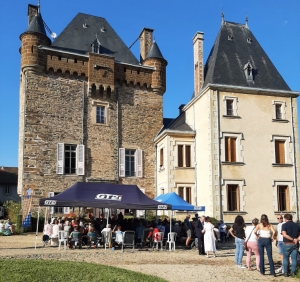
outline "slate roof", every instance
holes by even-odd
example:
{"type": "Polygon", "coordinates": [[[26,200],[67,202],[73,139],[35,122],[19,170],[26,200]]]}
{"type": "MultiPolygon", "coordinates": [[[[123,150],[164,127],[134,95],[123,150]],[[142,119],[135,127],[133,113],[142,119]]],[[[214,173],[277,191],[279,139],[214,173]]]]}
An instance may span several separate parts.
{"type": "Polygon", "coordinates": [[[289,87],[279,73],[259,43],[246,25],[229,22],[224,22],[221,27],[206,63],[204,73],[204,87],[208,84],[219,84],[266,89],[283,90],[290,91],[289,87]],[[247,82],[243,68],[249,61],[253,68],[253,82],[251,83],[247,82]]]}
{"type": "Polygon", "coordinates": [[[91,46],[95,39],[96,35],[101,45],[100,53],[110,55],[115,57],[115,60],[126,63],[137,65],[139,65],[139,62],[133,54],[114,30],[104,18],[88,15],[89,14],[78,13],[73,19],[55,40],[51,46],[63,50],[82,53],[86,53],[93,51],[91,46]]]}
{"type": "Polygon", "coordinates": [[[42,14],[38,13],[32,18],[32,20],[29,25],[26,31],[27,32],[36,32],[41,34],[46,35],[46,33],[43,20],[41,15],[42,14]]]}
{"type": "Polygon", "coordinates": [[[17,186],[18,180],[18,167],[0,167],[0,184],[16,184],[17,186]]]}
{"type": "Polygon", "coordinates": [[[157,58],[164,59],[164,58],[156,42],[157,41],[153,41],[152,45],[151,45],[150,49],[147,54],[146,59],[153,58],[157,58]]]}

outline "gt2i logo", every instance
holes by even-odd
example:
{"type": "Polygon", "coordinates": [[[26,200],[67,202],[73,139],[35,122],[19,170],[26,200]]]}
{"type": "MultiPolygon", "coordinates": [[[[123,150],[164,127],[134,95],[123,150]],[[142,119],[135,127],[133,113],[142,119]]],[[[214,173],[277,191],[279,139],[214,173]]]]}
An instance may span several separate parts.
{"type": "Polygon", "coordinates": [[[97,194],[95,198],[95,199],[102,200],[108,200],[121,201],[122,199],[122,195],[106,194],[97,194]]]}
{"type": "Polygon", "coordinates": [[[165,205],[158,205],[158,209],[167,209],[167,206],[165,205]]]}
{"type": "Polygon", "coordinates": [[[56,200],[46,200],[44,204],[47,205],[56,205],[56,200]]]}

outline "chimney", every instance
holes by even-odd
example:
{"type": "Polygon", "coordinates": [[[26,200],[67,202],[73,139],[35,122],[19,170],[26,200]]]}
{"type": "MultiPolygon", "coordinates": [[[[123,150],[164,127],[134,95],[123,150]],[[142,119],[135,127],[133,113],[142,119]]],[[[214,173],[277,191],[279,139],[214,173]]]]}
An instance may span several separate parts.
{"type": "Polygon", "coordinates": [[[152,37],[153,33],[154,30],[149,28],[144,28],[140,34],[139,39],[140,37],[140,63],[143,63],[147,55],[148,51],[149,51],[153,41],[152,37]]]}
{"type": "Polygon", "coordinates": [[[204,75],[203,56],[203,49],[204,33],[202,32],[197,32],[193,39],[194,57],[194,97],[198,94],[201,89],[204,82],[204,75]]]}
{"type": "Polygon", "coordinates": [[[38,6],[30,4],[28,6],[28,26],[29,26],[33,18],[38,12],[38,6]]]}
{"type": "Polygon", "coordinates": [[[185,106],[185,104],[181,104],[179,107],[179,115],[182,114],[183,110],[183,109],[185,106]]]}

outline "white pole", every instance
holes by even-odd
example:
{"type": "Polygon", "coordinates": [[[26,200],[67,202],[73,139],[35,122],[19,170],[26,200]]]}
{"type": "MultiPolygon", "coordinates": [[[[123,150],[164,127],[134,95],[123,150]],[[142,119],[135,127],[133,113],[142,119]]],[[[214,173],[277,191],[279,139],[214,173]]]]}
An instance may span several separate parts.
{"type": "Polygon", "coordinates": [[[171,209],[170,220],[170,234],[172,231],[172,211],[171,209]]]}
{"type": "Polygon", "coordinates": [[[36,251],[37,239],[38,233],[39,219],[40,210],[40,206],[39,205],[38,210],[37,224],[36,231],[35,245],[35,249],[36,251]]]}

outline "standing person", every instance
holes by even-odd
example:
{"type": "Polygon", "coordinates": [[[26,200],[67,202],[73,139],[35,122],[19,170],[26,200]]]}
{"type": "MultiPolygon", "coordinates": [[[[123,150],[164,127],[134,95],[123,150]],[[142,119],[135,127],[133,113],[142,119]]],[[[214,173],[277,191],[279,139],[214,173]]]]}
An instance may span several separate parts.
{"type": "Polygon", "coordinates": [[[199,255],[205,255],[204,244],[204,224],[205,216],[200,216],[202,217],[198,217],[198,219],[195,224],[195,230],[196,236],[198,239],[198,247],[199,255]]]}
{"type": "Polygon", "coordinates": [[[192,238],[191,235],[192,237],[192,226],[190,220],[189,222],[190,216],[191,215],[187,215],[184,221],[184,225],[186,230],[187,235],[186,244],[185,248],[188,249],[190,248],[189,244],[192,238]]]}
{"type": "Polygon", "coordinates": [[[220,237],[221,243],[225,243],[226,239],[226,231],[227,227],[223,220],[220,220],[219,230],[220,234],[220,237]]]}
{"type": "Polygon", "coordinates": [[[272,275],[276,276],[275,272],[273,259],[272,256],[272,243],[274,240],[275,231],[273,227],[269,222],[268,217],[266,214],[262,214],[260,222],[256,227],[254,231],[254,232],[258,239],[258,246],[260,258],[260,272],[263,276],[265,274],[264,261],[264,249],[266,249],[267,254],[270,267],[270,275],[272,275]],[[259,235],[258,231],[260,231],[259,235]]]}
{"type": "Polygon", "coordinates": [[[252,225],[251,226],[247,226],[245,230],[245,234],[248,248],[247,253],[246,263],[248,270],[251,270],[250,265],[252,252],[254,252],[256,259],[256,266],[257,270],[260,270],[260,257],[258,249],[258,244],[256,236],[254,233],[254,231],[259,222],[260,221],[256,218],[255,217],[252,221],[252,225]]]}
{"type": "Polygon", "coordinates": [[[210,216],[205,218],[204,231],[204,242],[206,255],[207,259],[209,256],[209,252],[213,252],[215,258],[217,256],[215,255],[216,249],[216,238],[214,232],[214,226],[211,222],[210,216]]]}
{"type": "Polygon", "coordinates": [[[284,224],[283,220],[283,216],[282,215],[278,215],[277,218],[278,222],[277,229],[277,235],[276,246],[278,249],[278,251],[282,265],[281,266],[278,270],[277,268],[278,273],[283,273],[283,244],[284,246],[283,239],[283,235],[281,234],[282,230],[282,225],[284,224]]]}
{"type": "Polygon", "coordinates": [[[292,221],[292,219],[293,219],[291,214],[285,214],[284,216],[285,224],[282,225],[283,244],[283,262],[284,276],[287,277],[288,275],[289,257],[291,257],[292,262],[290,276],[295,276],[295,273],[297,265],[298,243],[300,240],[300,226],[292,221]]]}
{"type": "Polygon", "coordinates": [[[236,216],[233,226],[231,227],[229,231],[231,235],[235,238],[236,249],[235,256],[235,262],[237,267],[242,268],[246,268],[246,267],[242,265],[243,250],[243,246],[245,238],[245,232],[246,226],[244,222],[244,220],[242,216],[238,215],[239,216],[236,216]],[[235,234],[233,233],[234,231],[235,233],[235,234]]]}

